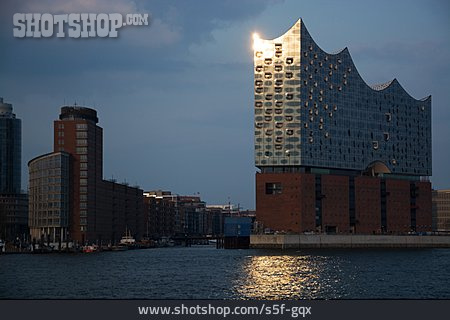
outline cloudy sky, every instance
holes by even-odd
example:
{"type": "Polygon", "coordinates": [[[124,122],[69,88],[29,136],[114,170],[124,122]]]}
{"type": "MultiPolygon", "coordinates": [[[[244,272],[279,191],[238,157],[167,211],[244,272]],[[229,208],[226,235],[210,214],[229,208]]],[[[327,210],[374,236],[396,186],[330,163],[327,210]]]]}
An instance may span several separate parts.
{"type": "Polygon", "coordinates": [[[8,0],[0,2],[0,95],[12,105],[23,126],[23,170],[22,174],[23,188],[27,187],[27,161],[34,157],[53,150],[53,120],[58,118],[60,105],[76,102],[97,109],[101,125],[104,129],[104,177],[140,185],[144,190],[165,189],[180,194],[200,194],[209,204],[230,202],[254,209],[253,109],[251,33],[256,32],[268,39],[281,35],[299,18],[303,19],[311,35],[324,50],[331,52],[347,46],[362,76],[369,84],[385,82],[395,77],[413,97],[420,98],[432,94],[433,122],[433,188],[450,188],[450,61],[450,4],[446,1],[366,1],[232,0],[203,1],[169,0],[134,1],[122,0],[22,1],[8,0]],[[70,38],[23,39],[13,38],[13,16],[15,12],[30,13],[149,13],[151,26],[125,27],[119,30],[119,38],[74,39],[70,38]]]}

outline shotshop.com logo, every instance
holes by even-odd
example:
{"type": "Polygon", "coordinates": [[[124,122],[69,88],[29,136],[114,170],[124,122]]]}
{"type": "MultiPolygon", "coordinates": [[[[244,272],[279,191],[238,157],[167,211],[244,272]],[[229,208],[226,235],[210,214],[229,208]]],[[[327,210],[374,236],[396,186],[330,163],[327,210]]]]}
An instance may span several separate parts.
{"type": "Polygon", "coordinates": [[[55,36],[59,38],[67,37],[74,38],[109,37],[118,37],[118,29],[124,26],[149,26],[149,14],[126,14],[124,18],[122,14],[116,13],[107,14],[103,13],[97,14],[93,13],[69,14],[61,14],[55,15],[47,13],[42,14],[38,13],[15,13],[13,16],[13,23],[14,27],[13,32],[14,37],[23,38],[46,38],[55,36]]]}

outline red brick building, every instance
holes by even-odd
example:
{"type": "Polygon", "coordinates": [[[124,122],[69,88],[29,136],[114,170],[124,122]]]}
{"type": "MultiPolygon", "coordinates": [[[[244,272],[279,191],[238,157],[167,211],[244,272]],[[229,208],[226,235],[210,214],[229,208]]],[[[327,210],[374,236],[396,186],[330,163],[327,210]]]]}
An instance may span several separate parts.
{"type": "Polygon", "coordinates": [[[296,173],[256,173],[256,197],[257,219],[265,228],[275,231],[298,233],[309,232],[376,234],[386,233],[393,234],[402,234],[410,232],[420,232],[431,231],[431,186],[429,182],[423,182],[381,178],[377,177],[330,174],[296,173]]]}
{"type": "Polygon", "coordinates": [[[143,203],[143,191],[137,187],[131,187],[111,181],[103,181],[103,129],[97,125],[98,121],[97,112],[92,109],[74,105],[62,107],[59,119],[54,122],[54,152],[34,159],[29,162],[30,176],[30,224],[32,237],[37,238],[43,235],[51,237],[51,241],[66,240],[82,243],[90,242],[115,243],[128,231],[138,239],[143,235],[142,227],[144,222],[143,203]],[[43,179],[43,175],[50,175],[43,179]]]}

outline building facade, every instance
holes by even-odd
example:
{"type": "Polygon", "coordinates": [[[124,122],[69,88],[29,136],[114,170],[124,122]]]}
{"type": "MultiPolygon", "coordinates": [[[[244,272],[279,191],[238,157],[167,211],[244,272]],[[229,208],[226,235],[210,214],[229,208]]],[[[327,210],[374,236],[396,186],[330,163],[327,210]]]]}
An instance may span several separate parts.
{"type": "Polygon", "coordinates": [[[450,232],[450,190],[433,190],[432,193],[433,217],[433,231],[439,232],[443,232],[447,233],[450,232]]]}
{"type": "Polygon", "coordinates": [[[18,238],[25,241],[28,233],[28,216],[27,195],[21,192],[21,120],[16,118],[11,104],[4,102],[3,98],[0,98],[0,239],[10,241],[18,238]]]}
{"type": "MultiPolygon", "coordinates": [[[[33,159],[29,163],[29,208],[30,214],[29,218],[30,234],[32,239],[41,239],[42,235],[50,236],[50,241],[55,243],[67,241],[69,234],[69,222],[71,212],[73,212],[73,199],[70,198],[73,194],[71,176],[71,157],[69,153],[62,151],[43,155],[33,159]]],[[[46,236],[45,241],[48,241],[46,236]]]]}
{"type": "Polygon", "coordinates": [[[30,213],[31,233],[33,238],[39,238],[44,234],[46,238],[50,235],[52,241],[57,241],[58,237],[64,237],[63,241],[74,241],[78,243],[91,243],[95,242],[108,243],[115,243],[128,232],[137,238],[143,237],[141,227],[143,219],[142,190],[137,187],[130,187],[125,184],[119,184],[114,181],[103,181],[103,129],[97,125],[98,121],[96,110],[75,105],[62,107],[59,119],[54,122],[54,152],[34,159],[29,162],[30,178],[30,213]]]}
{"type": "Polygon", "coordinates": [[[431,227],[431,186],[426,178],[432,174],[431,161],[431,96],[418,100],[411,97],[395,79],[382,85],[368,86],[358,73],[347,48],[333,54],[323,51],[313,40],[302,21],[298,20],[283,36],[272,40],[265,40],[254,34],[254,86],[255,166],[260,170],[256,175],[256,192],[257,220],[269,229],[290,232],[369,233],[403,233],[413,231],[429,231],[431,227]]]}

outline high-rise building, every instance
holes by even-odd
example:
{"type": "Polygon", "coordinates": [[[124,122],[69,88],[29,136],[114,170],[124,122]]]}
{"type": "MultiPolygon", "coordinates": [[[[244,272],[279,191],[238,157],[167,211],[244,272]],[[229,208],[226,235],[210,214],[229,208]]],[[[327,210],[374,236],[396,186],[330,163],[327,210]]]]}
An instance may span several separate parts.
{"type": "Polygon", "coordinates": [[[112,181],[103,181],[103,129],[97,125],[98,121],[96,110],[74,105],[62,107],[59,119],[54,122],[54,152],[34,159],[29,162],[30,178],[30,224],[32,237],[38,239],[43,235],[51,237],[50,241],[57,241],[62,238],[62,241],[71,240],[81,243],[90,242],[115,242],[128,232],[138,238],[142,236],[143,209],[142,190],[112,181]]]}
{"type": "Polygon", "coordinates": [[[0,239],[11,241],[17,238],[25,240],[23,236],[28,234],[27,227],[28,208],[27,205],[28,200],[27,195],[21,193],[21,120],[17,118],[13,112],[12,105],[3,101],[0,97],[0,239]]]}
{"type": "Polygon", "coordinates": [[[0,98],[0,193],[21,193],[21,120],[16,118],[16,116],[13,112],[12,105],[3,101],[3,98],[0,98]]]}
{"type": "Polygon", "coordinates": [[[256,176],[256,191],[257,218],[266,227],[274,230],[296,232],[315,231],[319,232],[398,233],[413,231],[427,231],[431,229],[431,186],[427,179],[432,173],[431,164],[431,96],[416,101],[400,85],[396,79],[380,85],[368,86],[358,73],[347,48],[333,54],[325,52],[315,43],[302,21],[298,20],[284,35],[272,40],[264,40],[254,33],[255,151],[255,165],[260,171],[256,176]]]}

